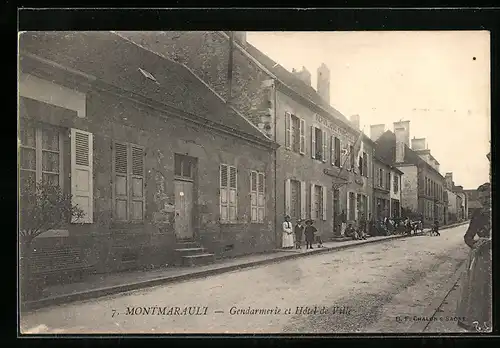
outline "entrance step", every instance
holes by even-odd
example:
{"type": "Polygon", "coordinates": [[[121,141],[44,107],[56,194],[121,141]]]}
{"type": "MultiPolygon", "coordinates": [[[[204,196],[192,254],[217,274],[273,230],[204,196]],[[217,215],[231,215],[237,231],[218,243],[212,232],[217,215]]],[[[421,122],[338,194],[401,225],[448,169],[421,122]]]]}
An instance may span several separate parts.
{"type": "Polygon", "coordinates": [[[205,253],[204,254],[200,254],[188,255],[182,256],[182,265],[187,266],[198,266],[210,264],[214,262],[215,260],[215,254],[205,253]]]}
{"type": "Polygon", "coordinates": [[[182,257],[183,256],[188,256],[198,254],[204,254],[205,249],[201,247],[191,247],[189,248],[180,248],[173,250],[177,253],[182,257]]]}

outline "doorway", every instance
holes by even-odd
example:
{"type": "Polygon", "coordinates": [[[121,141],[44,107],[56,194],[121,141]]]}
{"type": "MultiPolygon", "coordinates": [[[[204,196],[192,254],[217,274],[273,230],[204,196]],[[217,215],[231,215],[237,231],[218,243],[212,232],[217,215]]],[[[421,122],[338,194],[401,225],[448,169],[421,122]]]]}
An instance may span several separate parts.
{"type": "Polygon", "coordinates": [[[174,181],[175,187],[175,233],[178,240],[193,239],[192,221],[193,217],[192,213],[193,207],[193,182],[177,180],[174,181]]]}

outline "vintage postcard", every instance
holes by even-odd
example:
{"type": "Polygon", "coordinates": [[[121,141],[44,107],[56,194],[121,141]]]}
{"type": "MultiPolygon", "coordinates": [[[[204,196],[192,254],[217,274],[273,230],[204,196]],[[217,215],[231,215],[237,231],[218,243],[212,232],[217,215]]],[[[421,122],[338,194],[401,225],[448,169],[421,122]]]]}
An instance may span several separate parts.
{"type": "Polygon", "coordinates": [[[19,228],[19,297],[21,334],[256,333],[427,333],[490,332],[492,326],[490,188],[490,32],[482,31],[245,32],[235,31],[27,31],[19,33],[18,98],[19,228]]]}

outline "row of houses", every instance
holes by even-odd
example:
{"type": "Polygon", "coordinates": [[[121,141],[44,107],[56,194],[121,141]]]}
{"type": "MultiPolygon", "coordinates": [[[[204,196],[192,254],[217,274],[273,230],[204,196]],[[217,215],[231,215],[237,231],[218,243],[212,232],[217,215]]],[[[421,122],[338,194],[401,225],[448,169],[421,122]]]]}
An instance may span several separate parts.
{"type": "Polygon", "coordinates": [[[408,147],[409,122],[394,123],[394,133],[373,125],[370,138],[360,131],[358,114],[347,118],[330,105],[330,72],[325,64],[318,68],[318,84],[315,90],[311,85],[311,74],[305,69],[289,72],[246,41],[246,33],[208,32],[38,32],[21,34],[19,41],[20,186],[29,177],[57,182],[85,212],[84,224],[73,224],[66,229],[49,231],[36,238],[34,250],[76,250],[90,272],[103,273],[183,262],[205,262],[217,257],[229,257],[272,250],[280,246],[282,217],[312,218],[327,240],[338,236],[341,212],[352,222],[369,218],[400,217],[404,208],[423,215],[427,224],[438,217],[443,224],[446,214],[444,180],[427,151],[408,147]]]}

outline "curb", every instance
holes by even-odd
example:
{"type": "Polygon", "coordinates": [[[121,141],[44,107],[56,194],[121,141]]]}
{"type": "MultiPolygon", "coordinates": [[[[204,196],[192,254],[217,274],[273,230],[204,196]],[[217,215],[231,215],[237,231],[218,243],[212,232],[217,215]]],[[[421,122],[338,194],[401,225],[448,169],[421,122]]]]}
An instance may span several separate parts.
{"type": "Polygon", "coordinates": [[[430,318],[430,321],[417,321],[409,327],[409,332],[421,332],[423,333],[432,322],[432,318],[434,318],[443,303],[459,281],[464,271],[466,265],[466,261],[465,259],[460,262],[458,267],[454,274],[449,279],[446,283],[446,286],[424,311],[422,315],[423,318],[430,318]]]}
{"type": "MultiPolygon", "coordinates": [[[[323,253],[343,250],[367,244],[374,244],[396,239],[405,238],[410,237],[406,235],[394,235],[378,240],[367,240],[357,243],[352,244],[315,249],[306,253],[294,253],[274,258],[261,260],[238,265],[226,266],[196,272],[192,273],[149,280],[135,283],[127,284],[75,293],[26,302],[21,306],[24,311],[30,311],[46,307],[64,304],[72,302],[82,301],[125,292],[172,283],[186,281],[229,272],[262,265],[276,263],[301,257],[323,253]]],[[[448,229],[468,223],[468,221],[451,225],[445,226],[440,230],[448,229]]],[[[422,235],[427,232],[421,232],[412,236],[422,235]]]]}

